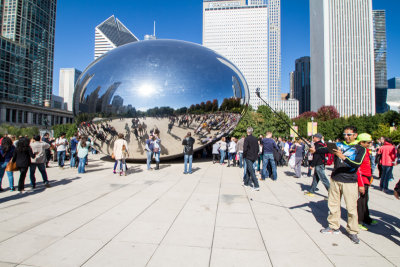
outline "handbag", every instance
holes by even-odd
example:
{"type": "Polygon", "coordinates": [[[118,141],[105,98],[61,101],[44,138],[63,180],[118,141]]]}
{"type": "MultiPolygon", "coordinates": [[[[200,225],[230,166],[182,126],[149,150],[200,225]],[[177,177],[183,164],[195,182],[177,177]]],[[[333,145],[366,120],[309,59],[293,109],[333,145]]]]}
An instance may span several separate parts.
{"type": "Polygon", "coordinates": [[[16,162],[12,162],[12,160],[10,160],[7,165],[5,171],[14,172],[14,171],[18,171],[18,169],[16,165],[16,162]]]}

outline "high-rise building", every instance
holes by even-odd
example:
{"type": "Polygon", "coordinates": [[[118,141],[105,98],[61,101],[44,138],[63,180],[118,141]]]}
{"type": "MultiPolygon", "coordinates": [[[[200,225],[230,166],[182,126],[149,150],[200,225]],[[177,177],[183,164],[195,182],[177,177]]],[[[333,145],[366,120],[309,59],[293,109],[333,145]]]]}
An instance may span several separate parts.
{"type": "Polygon", "coordinates": [[[294,99],[294,71],[293,71],[289,73],[289,77],[290,91],[290,99],[294,99]]]}
{"type": "Polygon", "coordinates": [[[41,1],[25,0],[0,0],[0,51],[1,49],[0,58],[1,63],[0,74],[0,99],[16,102],[44,106],[49,106],[52,94],[54,43],[56,11],[56,0],[41,1]]]}
{"type": "Polygon", "coordinates": [[[250,92],[250,103],[254,109],[263,103],[255,94],[257,88],[260,88],[261,97],[270,102],[280,101],[281,91],[281,33],[280,10],[280,0],[209,0],[203,0],[203,45],[221,54],[234,63],[240,70],[244,76],[248,84],[250,92]]]}
{"type": "Polygon", "coordinates": [[[73,96],[76,82],[82,72],[81,71],[74,68],[62,68],[61,70],[60,68],[59,83],[59,96],[61,96],[66,106],[65,109],[69,111],[73,111],[73,96]]]}
{"type": "Polygon", "coordinates": [[[385,10],[373,10],[374,41],[375,64],[375,91],[376,113],[382,113],[386,112],[389,108],[386,103],[387,97],[388,82],[387,81],[387,50],[386,27],[386,14],[385,10]]]}
{"type": "Polygon", "coordinates": [[[395,77],[388,80],[388,88],[391,89],[400,89],[400,77],[395,77]]]}
{"type": "Polygon", "coordinates": [[[295,60],[294,83],[294,96],[293,98],[299,100],[299,112],[300,114],[311,110],[311,106],[310,101],[311,101],[310,80],[310,57],[303,57],[295,60]]]}
{"type": "Polygon", "coordinates": [[[334,105],[342,116],[375,114],[374,40],[373,35],[372,4],[372,0],[310,0],[311,65],[311,110],[317,110],[324,105],[334,105]]]}
{"type": "Polygon", "coordinates": [[[54,57],[54,45],[56,10],[57,0],[40,1],[28,0],[0,0],[0,123],[4,122],[9,124],[29,126],[33,125],[44,127],[73,121],[72,113],[54,108],[51,108],[52,104],[53,65],[54,57]]]}
{"type": "Polygon", "coordinates": [[[95,53],[94,58],[96,59],[107,52],[115,48],[125,44],[138,41],[138,38],[126,27],[113,15],[107,19],[95,28],[95,53]]]}

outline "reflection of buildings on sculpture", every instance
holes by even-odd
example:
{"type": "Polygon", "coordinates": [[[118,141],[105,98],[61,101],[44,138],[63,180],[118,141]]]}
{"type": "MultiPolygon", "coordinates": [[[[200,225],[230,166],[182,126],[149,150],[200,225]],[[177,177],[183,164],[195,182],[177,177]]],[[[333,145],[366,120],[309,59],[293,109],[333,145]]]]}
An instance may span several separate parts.
{"type": "Polygon", "coordinates": [[[115,48],[125,44],[138,41],[138,38],[132,33],[113,15],[110,17],[95,28],[95,59],[96,59],[107,52],[115,48]]]}
{"type": "Polygon", "coordinates": [[[73,96],[75,88],[75,84],[79,77],[82,72],[81,71],[74,68],[61,68],[60,70],[59,81],[59,96],[63,98],[64,104],[66,106],[65,109],[69,111],[73,111],[73,96]]]}

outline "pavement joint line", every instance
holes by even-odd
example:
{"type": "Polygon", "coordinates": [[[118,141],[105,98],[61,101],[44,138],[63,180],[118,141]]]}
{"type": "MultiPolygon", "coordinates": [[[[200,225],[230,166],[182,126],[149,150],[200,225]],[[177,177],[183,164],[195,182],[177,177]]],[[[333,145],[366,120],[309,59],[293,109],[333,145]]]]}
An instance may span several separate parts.
{"type": "MultiPolygon", "coordinates": [[[[182,176],[179,180],[172,185],[164,192],[146,207],[130,221],[129,222],[129,223],[118,232],[109,240],[103,245],[92,255],[85,261],[79,266],[83,266],[91,259],[101,250],[111,242],[117,236],[130,225],[139,217],[152,206],[158,201],[173,188],[183,179],[185,178],[183,177],[182,176]]],[[[161,177],[164,178],[165,178],[165,176],[161,177]]]]}
{"type": "MultiPolygon", "coordinates": [[[[117,204],[115,205],[111,208],[99,214],[95,217],[62,237],[58,238],[52,242],[47,246],[43,248],[38,252],[34,255],[28,257],[24,259],[18,264],[23,264],[24,261],[26,261],[37,254],[53,245],[82,227],[86,225],[92,221],[105,213],[115,207],[128,200],[137,194],[148,188],[155,183],[152,183],[145,186],[143,188],[127,198],[121,201],[117,204]]],[[[116,190],[111,190],[111,191],[96,198],[88,202],[87,202],[82,205],[64,213],[50,219],[45,222],[48,222],[56,218],[64,215],[88,204],[105,196],[109,194],[117,191],[121,189],[134,183],[137,178],[135,177],[131,182],[126,184],[122,186],[116,190]]],[[[25,231],[20,233],[0,242],[1,243],[7,240],[16,236],[32,229],[38,226],[39,225],[37,225],[30,228],[25,231]]]]}
{"type": "Polygon", "coordinates": [[[221,194],[221,189],[223,173],[223,168],[220,168],[220,174],[222,174],[218,177],[220,177],[218,194],[217,205],[215,213],[214,227],[213,231],[211,247],[210,251],[209,262],[208,266],[210,267],[211,265],[212,256],[213,252],[214,239],[215,235],[216,225],[218,214],[220,200],[221,194]]]}
{"type": "MultiPolygon", "coordinates": [[[[397,265],[392,262],[384,255],[371,246],[361,238],[358,236],[361,242],[362,242],[365,244],[378,254],[380,255],[387,261],[394,266],[396,266],[397,265]]],[[[292,190],[294,190],[293,186],[288,184],[285,180],[283,182],[292,190]]],[[[291,215],[294,219],[298,225],[300,225],[304,232],[305,230],[297,220],[291,215]]],[[[304,195],[303,194],[303,198],[305,198],[309,204],[310,200],[304,195]]],[[[319,247],[309,234],[306,232],[308,236],[312,239],[315,244],[319,247]]],[[[341,218],[340,219],[342,223],[347,223],[346,221],[341,218]]],[[[317,206],[316,208],[320,211],[322,211],[322,209],[317,206]]],[[[286,210],[291,214],[291,213],[288,209],[290,208],[286,207],[286,210]]],[[[329,255],[327,254],[323,253],[327,256],[329,255]]],[[[271,190],[270,190],[271,192],[273,191],[271,190]]],[[[278,201],[280,201],[279,198],[278,201]]],[[[322,251],[321,248],[320,250],[322,251]]],[[[332,260],[331,262],[333,263],[332,260]]]]}
{"type": "MultiPolygon", "coordinates": [[[[250,200],[250,196],[249,196],[245,186],[242,187],[242,188],[246,195],[250,208],[252,212],[253,217],[257,226],[257,228],[261,237],[265,250],[267,253],[269,261],[271,265],[271,266],[275,266],[274,265],[271,258],[270,252],[269,252],[265,242],[265,239],[260,228],[259,223],[255,214],[254,211],[252,204],[250,200]]],[[[240,171],[239,174],[241,173],[240,171]]],[[[240,175],[239,176],[240,178],[240,175]]],[[[257,180],[257,177],[256,178],[257,180]]],[[[243,181],[243,178],[242,179],[243,181]]]]}
{"type": "MultiPolygon", "coordinates": [[[[155,249],[147,262],[145,266],[149,266],[148,265],[155,254],[158,250],[165,238],[168,234],[170,230],[176,221],[178,217],[189,201],[193,195],[197,187],[199,186],[200,182],[204,177],[206,173],[205,171],[199,179],[198,177],[198,180],[191,193],[186,200],[184,204],[177,214],[164,235],[156,249],[155,249]]],[[[184,176],[180,179],[182,180],[185,176],[184,176]]]]}

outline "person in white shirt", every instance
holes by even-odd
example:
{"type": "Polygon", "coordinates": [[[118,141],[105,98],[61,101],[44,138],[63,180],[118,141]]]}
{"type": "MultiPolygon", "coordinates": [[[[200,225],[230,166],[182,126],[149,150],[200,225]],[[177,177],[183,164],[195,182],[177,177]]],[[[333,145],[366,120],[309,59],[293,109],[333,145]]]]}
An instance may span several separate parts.
{"type": "Polygon", "coordinates": [[[124,174],[125,176],[127,175],[126,170],[126,164],[125,159],[129,156],[128,145],[122,133],[120,133],[119,135],[118,133],[118,138],[114,143],[113,152],[115,159],[117,162],[117,171],[119,172],[120,176],[124,174]]]}
{"type": "Polygon", "coordinates": [[[236,167],[236,138],[234,137],[232,137],[231,140],[228,145],[228,167],[230,167],[230,162],[232,159],[233,163],[233,167],[236,167]]]}
{"type": "Polygon", "coordinates": [[[64,166],[64,162],[66,154],[66,150],[68,143],[67,139],[65,137],[66,134],[65,133],[61,133],[60,137],[56,139],[55,145],[56,147],[58,163],[58,164],[61,170],[64,166]]]}
{"type": "Polygon", "coordinates": [[[218,142],[220,147],[219,150],[220,148],[220,153],[221,157],[220,162],[221,165],[224,165],[225,156],[227,148],[227,145],[225,137],[222,137],[221,141],[218,142]]]}

